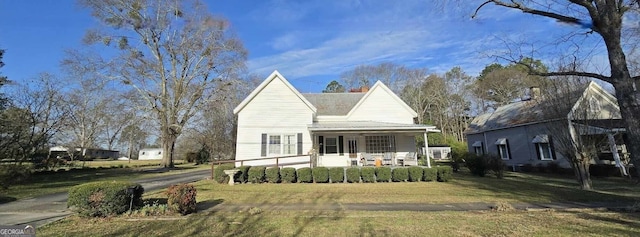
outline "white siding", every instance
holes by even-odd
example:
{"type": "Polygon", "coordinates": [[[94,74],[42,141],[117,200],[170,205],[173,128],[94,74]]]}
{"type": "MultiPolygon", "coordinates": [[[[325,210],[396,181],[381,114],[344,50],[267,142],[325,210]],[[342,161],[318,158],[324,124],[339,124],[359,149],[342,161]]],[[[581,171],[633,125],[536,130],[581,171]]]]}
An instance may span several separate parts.
{"type": "Polygon", "coordinates": [[[349,121],[371,121],[395,123],[408,124],[413,124],[413,114],[402,104],[403,102],[399,101],[396,96],[388,92],[381,87],[375,87],[370,93],[359,105],[351,114],[347,119],[349,121]]]}
{"type": "MultiPolygon", "coordinates": [[[[277,78],[273,80],[242,109],[238,114],[238,125],[236,151],[236,160],[261,158],[261,134],[293,134],[302,133],[303,141],[302,153],[306,155],[312,146],[312,142],[307,126],[312,123],[313,111],[281,80],[277,78]]],[[[256,161],[247,163],[252,165],[265,164],[271,164],[276,163],[273,161],[256,161]]],[[[305,157],[298,160],[309,160],[305,157]]]]}

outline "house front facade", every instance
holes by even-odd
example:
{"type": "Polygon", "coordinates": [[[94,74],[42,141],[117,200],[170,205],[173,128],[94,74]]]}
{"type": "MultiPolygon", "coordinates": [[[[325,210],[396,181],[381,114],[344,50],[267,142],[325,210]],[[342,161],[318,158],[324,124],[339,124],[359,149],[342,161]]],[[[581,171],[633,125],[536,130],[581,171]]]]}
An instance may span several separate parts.
{"type": "Polygon", "coordinates": [[[614,165],[620,167],[626,155],[626,148],[623,141],[625,131],[620,120],[619,108],[614,97],[593,81],[584,86],[579,88],[556,100],[564,102],[562,103],[538,96],[496,108],[493,112],[478,116],[471,123],[466,132],[468,151],[477,155],[492,154],[501,158],[506,165],[515,169],[520,166],[526,165],[539,166],[547,166],[552,163],[564,168],[570,168],[571,164],[560,150],[568,144],[580,144],[588,141],[596,146],[597,152],[591,163],[596,164],[614,165]]]}
{"type": "Polygon", "coordinates": [[[273,165],[277,162],[279,166],[307,167],[311,166],[340,167],[356,165],[392,165],[417,164],[415,136],[420,136],[426,140],[427,132],[440,132],[433,126],[414,124],[415,112],[386,86],[379,81],[367,91],[354,93],[331,93],[303,94],[297,91],[279,72],[275,71],[233,110],[238,117],[238,123],[235,161],[241,161],[245,165],[273,165]]]}

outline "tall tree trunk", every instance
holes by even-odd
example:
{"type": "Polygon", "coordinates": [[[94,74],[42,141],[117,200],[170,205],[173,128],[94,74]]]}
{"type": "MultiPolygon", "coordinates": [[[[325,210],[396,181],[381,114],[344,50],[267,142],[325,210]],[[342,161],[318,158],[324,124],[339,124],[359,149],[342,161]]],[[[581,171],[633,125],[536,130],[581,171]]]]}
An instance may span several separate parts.
{"type": "Polygon", "coordinates": [[[624,142],[626,145],[627,149],[631,156],[631,161],[636,171],[637,176],[640,180],[640,123],[637,121],[640,121],[640,91],[634,87],[632,78],[627,80],[621,81],[614,84],[614,87],[616,91],[616,96],[626,131],[627,136],[624,136],[624,142]]]}
{"type": "Polygon", "coordinates": [[[576,178],[578,181],[581,187],[581,189],[586,190],[592,190],[592,182],[590,178],[589,167],[589,166],[588,162],[579,162],[578,164],[574,164],[578,167],[574,169],[576,178]]]}
{"type": "Polygon", "coordinates": [[[161,164],[162,167],[167,168],[173,168],[174,166],[173,159],[173,155],[175,144],[176,139],[177,139],[175,135],[167,134],[167,135],[162,137],[162,142],[163,156],[161,164]]]}

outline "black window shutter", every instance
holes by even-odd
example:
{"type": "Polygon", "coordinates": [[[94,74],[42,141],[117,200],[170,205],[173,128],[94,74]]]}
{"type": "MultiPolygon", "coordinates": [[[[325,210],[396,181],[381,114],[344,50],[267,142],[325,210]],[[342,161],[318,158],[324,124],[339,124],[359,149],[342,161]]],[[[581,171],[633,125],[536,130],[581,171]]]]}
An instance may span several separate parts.
{"type": "Polygon", "coordinates": [[[509,145],[509,141],[507,138],[506,143],[506,147],[508,155],[509,160],[510,159],[513,159],[511,152],[511,150],[509,145]]]}
{"type": "Polygon", "coordinates": [[[263,133],[261,139],[261,156],[264,157],[266,156],[267,150],[267,134],[263,133]]]}
{"type": "Polygon", "coordinates": [[[548,138],[549,146],[551,149],[551,155],[553,160],[554,160],[558,159],[556,158],[556,154],[553,141],[552,136],[549,135],[548,138]]]}
{"type": "Polygon", "coordinates": [[[318,136],[318,145],[319,149],[318,153],[321,155],[325,154],[324,153],[324,137],[322,136],[318,136]]]}
{"type": "Polygon", "coordinates": [[[338,139],[339,154],[340,156],[344,155],[344,149],[343,136],[339,136],[338,139]]]}
{"type": "Polygon", "coordinates": [[[298,155],[302,155],[303,150],[303,146],[302,133],[297,133],[297,153],[298,155]]]}

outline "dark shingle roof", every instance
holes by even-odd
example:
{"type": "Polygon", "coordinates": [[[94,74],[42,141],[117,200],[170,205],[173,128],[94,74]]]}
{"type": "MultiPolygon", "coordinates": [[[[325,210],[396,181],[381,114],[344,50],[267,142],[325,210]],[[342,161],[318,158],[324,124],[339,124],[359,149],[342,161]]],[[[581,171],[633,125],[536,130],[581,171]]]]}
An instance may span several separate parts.
{"type": "Polygon", "coordinates": [[[317,111],[317,115],[335,115],[339,116],[348,114],[351,110],[362,98],[366,93],[303,93],[302,95],[312,104],[316,107],[317,111]]]}
{"type": "Polygon", "coordinates": [[[526,124],[552,120],[562,118],[568,115],[572,108],[577,102],[589,85],[581,86],[561,97],[557,96],[553,98],[547,98],[543,97],[538,99],[519,101],[498,107],[495,111],[477,116],[470,124],[465,133],[477,133],[489,130],[500,129],[526,124]]]}

